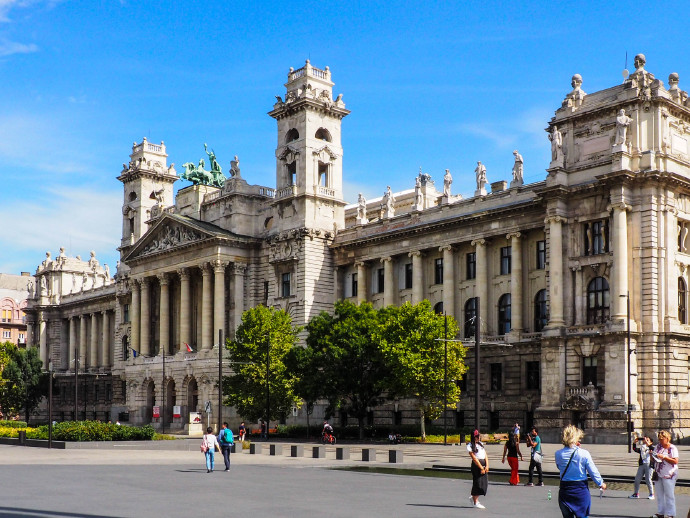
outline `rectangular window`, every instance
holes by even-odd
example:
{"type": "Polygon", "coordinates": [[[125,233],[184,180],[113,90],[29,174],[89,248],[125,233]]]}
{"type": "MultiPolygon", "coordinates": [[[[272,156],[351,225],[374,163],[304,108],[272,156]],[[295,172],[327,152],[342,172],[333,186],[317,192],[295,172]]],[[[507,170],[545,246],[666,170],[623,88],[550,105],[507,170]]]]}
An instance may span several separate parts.
{"type": "Polygon", "coordinates": [[[511,274],[511,247],[507,246],[500,249],[500,274],[502,275],[511,274]]]}
{"type": "Polygon", "coordinates": [[[502,363],[491,363],[490,366],[490,390],[494,391],[498,391],[502,390],[502,363]]]}
{"type": "Polygon", "coordinates": [[[537,246],[536,269],[545,269],[546,261],[546,240],[537,241],[537,246]]]}
{"type": "Polygon", "coordinates": [[[123,319],[125,323],[130,322],[129,305],[130,304],[124,304],[123,307],[123,319]]]}
{"type": "Polygon", "coordinates": [[[384,268],[381,268],[377,269],[377,293],[382,293],[384,292],[385,280],[385,275],[384,268]]]}
{"type": "Polygon", "coordinates": [[[526,364],[526,390],[539,390],[540,386],[540,361],[527,361],[526,364]]]}
{"type": "Polygon", "coordinates": [[[583,386],[587,386],[591,383],[595,388],[597,385],[597,358],[592,356],[588,357],[583,357],[582,378],[582,382],[583,386]]]}
{"type": "Polygon", "coordinates": [[[476,254],[477,253],[474,252],[466,254],[466,280],[476,279],[476,254]]]}
{"type": "Polygon", "coordinates": [[[412,287],[413,282],[412,267],[412,263],[406,263],[405,266],[405,270],[404,274],[405,278],[405,283],[404,285],[405,289],[411,289],[412,287]]]}
{"type": "Polygon", "coordinates": [[[352,297],[356,297],[358,294],[358,277],[357,273],[353,273],[351,277],[351,293],[352,297]]]}
{"type": "Polygon", "coordinates": [[[585,255],[595,255],[605,253],[609,251],[608,244],[608,220],[600,220],[584,224],[584,243],[585,255]]]}
{"type": "Polygon", "coordinates": [[[435,284],[442,284],[443,282],[443,258],[437,258],[436,260],[435,258],[434,278],[435,284]]]}
{"type": "Polygon", "coordinates": [[[287,164],[287,173],[288,185],[296,185],[296,161],[289,164],[287,164]]]}
{"type": "Polygon", "coordinates": [[[9,330],[3,330],[3,338],[7,339],[11,338],[11,331],[9,330]]]}
{"type": "Polygon", "coordinates": [[[283,273],[282,276],[281,289],[281,293],[282,297],[289,297],[291,294],[291,273],[283,273]]]}

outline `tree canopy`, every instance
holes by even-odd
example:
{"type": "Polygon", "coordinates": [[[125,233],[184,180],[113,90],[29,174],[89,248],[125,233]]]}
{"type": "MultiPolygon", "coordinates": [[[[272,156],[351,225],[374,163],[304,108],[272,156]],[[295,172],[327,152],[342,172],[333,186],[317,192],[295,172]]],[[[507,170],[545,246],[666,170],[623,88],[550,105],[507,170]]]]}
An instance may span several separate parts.
{"type": "Polygon", "coordinates": [[[229,351],[233,375],[224,377],[223,386],[225,403],[236,407],[239,414],[250,420],[277,418],[286,415],[299,400],[294,391],[295,385],[298,380],[294,374],[288,371],[285,361],[291,350],[295,347],[300,329],[293,326],[289,315],[284,311],[262,306],[258,306],[244,312],[241,323],[236,332],[235,340],[226,342],[226,347],[229,351]],[[268,404],[267,396],[270,400],[270,416],[266,415],[268,404]],[[267,391],[267,351],[269,356],[268,369],[268,394],[267,391]]]}
{"type": "Polygon", "coordinates": [[[5,413],[18,413],[23,408],[25,413],[25,419],[28,423],[31,414],[38,406],[42,398],[46,396],[48,387],[48,374],[44,371],[38,348],[14,348],[9,350],[9,360],[2,372],[2,378],[6,381],[2,387],[1,404],[5,413]]]}
{"type": "Polygon", "coordinates": [[[424,422],[426,417],[436,418],[442,415],[444,400],[444,381],[447,391],[447,404],[453,409],[460,398],[460,389],[457,383],[462,377],[466,370],[464,363],[465,349],[458,341],[443,341],[446,336],[451,340],[458,334],[458,325],[452,317],[447,317],[448,328],[446,333],[444,315],[435,313],[428,300],[413,305],[407,302],[401,306],[390,306],[381,310],[383,323],[381,346],[387,364],[392,372],[389,395],[406,398],[414,398],[420,414],[421,426],[421,436],[425,436],[424,422]]]}

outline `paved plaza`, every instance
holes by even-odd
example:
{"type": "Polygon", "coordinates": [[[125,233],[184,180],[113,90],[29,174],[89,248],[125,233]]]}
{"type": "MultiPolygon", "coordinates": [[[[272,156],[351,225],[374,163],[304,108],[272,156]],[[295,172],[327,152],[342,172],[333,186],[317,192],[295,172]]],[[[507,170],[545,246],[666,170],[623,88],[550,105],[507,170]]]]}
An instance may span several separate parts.
{"type": "MultiPolygon", "coordinates": [[[[530,514],[534,516],[559,517],[556,486],[527,488],[509,486],[503,477],[495,476],[483,501],[487,510],[473,510],[468,499],[471,482],[467,480],[361,472],[331,469],[337,467],[369,466],[388,467],[387,447],[377,445],[377,462],[363,463],[358,454],[360,446],[352,446],[350,461],[336,461],[334,448],[328,447],[325,459],[289,458],[289,450],[280,456],[240,454],[233,454],[231,473],[222,472],[222,456],[216,454],[217,471],[208,475],[195,439],[188,443],[197,450],[130,450],[122,446],[110,449],[54,450],[0,445],[0,516],[69,517],[211,516],[330,517],[388,517],[403,518],[465,516],[501,517],[530,514]],[[553,496],[551,501],[546,500],[549,489],[553,496]]],[[[652,516],[656,503],[646,500],[632,501],[626,497],[631,493],[627,489],[607,491],[604,498],[593,498],[592,517],[630,518],[652,516]]],[[[465,466],[469,464],[463,447],[403,445],[404,459],[401,469],[417,469],[439,464],[465,466]]],[[[625,454],[624,446],[590,446],[603,473],[634,474],[635,456],[625,454]],[[608,449],[613,455],[606,457],[603,449],[608,449]]],[[[690,495],[677,494],[678,516],[683,518],[690,504],[690,495]]],[[[499,446],[490,446],[493,467],[500,468],[499,446]]],[[[684,446],[680,457],[690,454],[684,446]]]]}

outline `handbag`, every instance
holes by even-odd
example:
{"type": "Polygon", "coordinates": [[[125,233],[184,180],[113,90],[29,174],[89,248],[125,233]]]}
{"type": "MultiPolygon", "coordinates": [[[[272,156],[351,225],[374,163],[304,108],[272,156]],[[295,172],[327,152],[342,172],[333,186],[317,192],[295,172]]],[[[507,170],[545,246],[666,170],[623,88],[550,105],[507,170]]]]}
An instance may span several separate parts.
{"type": "Polygon", "coordinates": [[[536,465],[537,464],[542,464],[543,459],[543,455],[540,451],[536,451],[533,453],[533,457],[532,457],[536,465]]]}
{"type": "Polygon", "coordinates": [[[205,435],[200,446],[200,450],[202,453],[206,453],[208,450],[208,446],[205,435]]]}

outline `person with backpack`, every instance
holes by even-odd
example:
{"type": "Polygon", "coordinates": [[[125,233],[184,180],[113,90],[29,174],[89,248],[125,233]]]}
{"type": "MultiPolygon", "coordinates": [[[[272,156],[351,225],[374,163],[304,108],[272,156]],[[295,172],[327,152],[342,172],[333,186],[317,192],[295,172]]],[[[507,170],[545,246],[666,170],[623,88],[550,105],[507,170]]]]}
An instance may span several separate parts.
{"type": "Polygon", "coordinates": [[[234,442],[233,434],[229,427],[227,422],[224,422],[218,436],[218,441],[220,445],[222,454],[224,459],[225,467],[226,472],[230,471],[230,454],[232,446],[234,442]]]}

